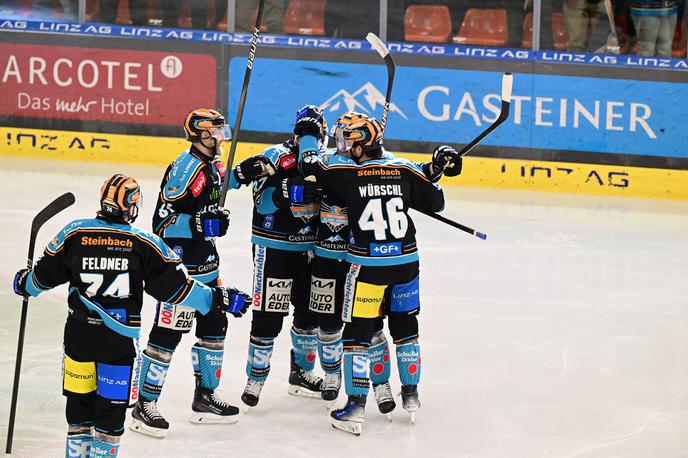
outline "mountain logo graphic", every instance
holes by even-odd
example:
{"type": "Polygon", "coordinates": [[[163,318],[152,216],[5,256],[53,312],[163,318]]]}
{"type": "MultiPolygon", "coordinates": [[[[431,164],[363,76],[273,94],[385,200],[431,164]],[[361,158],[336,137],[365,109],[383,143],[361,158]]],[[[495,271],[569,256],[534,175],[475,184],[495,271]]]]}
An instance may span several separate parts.
{"type": "MultiPolygon", "coordinates": [[[[382,110],[384,107],[385,97],[371,82],[367,82],[355,92],[351,93],[342,88],[318,107],[325,112],[331,112],[356,111],[370,114],[376,110],[379,106],[382,110]]],[[[390,103],[389,111],[396,113],[405,119],[409,118],[400,110],[396,104],[390,103]]]]}

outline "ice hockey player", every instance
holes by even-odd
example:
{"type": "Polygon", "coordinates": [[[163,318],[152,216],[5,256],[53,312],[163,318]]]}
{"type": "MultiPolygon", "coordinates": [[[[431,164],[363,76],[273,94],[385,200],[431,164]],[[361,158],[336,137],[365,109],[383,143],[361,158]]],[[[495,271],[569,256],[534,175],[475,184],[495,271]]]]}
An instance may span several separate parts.
{"type": "MultiPolygon", "coordinates": [[[[345,407],[331,411],[332,426],[356,434],[361,434],[366,399],[370,381],[370,358],[368,352],[375,329],[383,312],[388,316],[390,332],[396,345],[397,364],[402,385],[402,407],[413,414],[419,406],[417,386],[420,378],[420,357],[417,315],[420,309],[419,292],[419,268],[414,225],[408,214],[409,208],[432,212],[441,211],[444,205],[443,191],[433,183],[444,174],[458,174],[461,159],[453,149],[443,146],[436,149],[426,172],[417,164],[404,159],[386,159],[382,157],[382,129],[377,119],[369,118],[350,123],[341,130],[338,139],[350,152],[350,159],[340,155],[306,156],[300,164],[305,176],[313,175],[326,194],[347,206],[350,234],[346,260],[351,263],[344,288],[342,316],[346,323],[343,334],[343,360],[345,388],[349,398],[345,407]]],[[[305,138],[301,145],[312,145],[312,139],[305,138]]]]}
{"type": "MultiPolygon", "coordinates": [[[[153,229],[182,260],[191,277],[211,287],[220,284],[219,273],[220,260],[215,244],[216,238],[226,235],[229,223],[229,213],[218,208],[224,169],[221,159],[221,143],[230,138],[231,134],[223,116],[215,109],[195,109],[186,116],[183,127],[187,141],[191,142],[191,146],[168,166],[162,181],[153,219],[153,229]]],[[[167,372],[175,350],[184,334],[189,332],[195,321],[197,342],[191,348],[192,362],[195,378],[195,390],[190,421],[197,424],[212,423],[231,423],[238,420],[239,409],[218,398],[214,391],[219,385],[227,326],[226,316],[216,311],[203,315],[186,305],[161,302],[157,306],[155,320],[144,352],[140,385],[140,398],[132,413],[133,420],[130,426],[131,430],[157,437],[164,437],[170,425],[157,409],[157,401],[163,389],[167,372]]]]}
{"type": "Polygon", "coordinates": [[[68,427],[65,456],[70,457],[116,457],[132,386],[136,386],[135,375],[132,370],[136,356],[134,341],[139,335],[144,291],[159,300],[172,304],[192,307],[201,314],[228,312],[240,317],[247,309],[249,297],[235,289],[220,287],[211,288],[190,278],[179,258],[158,236],[131,226],[137,217],[142,199],[140,188],[135,179],[117,174],[105,181],[100,192],[100,210],[95,218],[75,220],[66,225],[49,244],[33,269],[20,269],[14,277],[14,290],[17,294],[34,296],[65,283],[69,283],[68,305],[69,311],[64,332],[63,393],[66,397],[66,416],[68,427]]]}
{"type": "Polygon", "coordinates": [[[317,347],[317,327],[315,318],[308,308],[308,294],[311,272],[309,253],[313,248],[315,229],[319,207],[315,201],[317,185],[304,179],[300,174],[297,162],[300,137],[307,134],[323,147],[327,129],[322,112],[315,106],[307,105],[297,112],[293,139],[271,146],[259,154],[240,163],[234,170],[237,185],[253,182],[254,205],[252,231],[254,268],[253,295],[253,312],[246,372],[249,380],[240,399],[249,407],[256,407],[263,386],[269,374],[274,341],[281,330],[284,317],[289,314],[290,302],[294,307],[293,324],[291,328],[292,346],[288,393],[299,396],[320,398],[322,379],[313,374],[317,347]]]}

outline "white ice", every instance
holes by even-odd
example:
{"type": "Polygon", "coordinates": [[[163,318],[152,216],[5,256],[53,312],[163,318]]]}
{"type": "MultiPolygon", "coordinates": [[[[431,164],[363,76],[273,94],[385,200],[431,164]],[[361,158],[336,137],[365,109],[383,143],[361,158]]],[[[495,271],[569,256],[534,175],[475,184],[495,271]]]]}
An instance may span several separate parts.
{"type": "MultiPolygon", "coordinates": [[[[195,338],[186,335],[176,353],[159,407],[171,424],[167,439],[157,440],[127,430],[122,440],[121,456],[353,456],[568,457],[688,457],[688,203],[666,201],[462,188],[447,189],[448,201],[445,215],[490,234],[485,242],[420,215],[415,216],[421,250],[422,312],[420,316],[422,355],[421,407],[414,426],[398,406],[390,424],[369,400],[363,435],[358,438],[332,429],[322,402],[286,395],[290,341],[287,324],[277,341],[272,370],[258,407],[243,416],[237,425],[199,426],[188,423],[193,386],[189,349],[195,338]]],[[[29,226],[35,213],[58,194],[72,190],[78,203],[49,222],[37,237],[39,251],[68,220],[95,215],[101,182],[115,171],[137,176],[143,187],[146,205],[137,225],[149,227],[163,168],[4,159],[0,175],[1,254],[4,266],[0,278],[0,443],[4,449],[21,303],[11,292],[12,273],[25,265],[29,226]]],[[[61,341],[66,312],[65,286],[30,301],[14,446],[17,456],[60,456],[64,451],[64,399],[61,395],[61,341]]],[[[251,197],[245,191],[229,194],[232,216],[231,235],[219,241],[223,282],[249,289],[252,269],[249,242],[251,197]]],[[[246,378],[244,374],[250,316],[231,320],[221,387],[226,397],[237,405],[246,378]]],[[[148,297],[143,319],[149,328],[154,302],[148,297]]],[[[393,386],[396,392],[400,386],[393,366],[393,386]]]]}

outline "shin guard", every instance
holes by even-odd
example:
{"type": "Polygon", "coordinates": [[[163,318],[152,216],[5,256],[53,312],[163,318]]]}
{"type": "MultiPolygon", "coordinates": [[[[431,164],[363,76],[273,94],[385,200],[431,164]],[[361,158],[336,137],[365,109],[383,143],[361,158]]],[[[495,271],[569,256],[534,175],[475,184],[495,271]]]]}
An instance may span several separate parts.
{"type": "Polygon", "coordinates": [[[293,347],[295,364],[300,368],[307,372],[314,370],[316,356],[317,344],[317,336],[315,330],[302,331],[292,327],[291,332],[292,343],[293,347]]]}
{"type": "Polygon", "coordinates": [[[142,354],[141,370],[139,391],[141,396],[148,401],[152,401],[158,399],[161,393],[169,367],[170,362],[164,362],[151,356],[145,350],[142,354]]]}
{"type": "Polygon", "coordinates": [[[402,385],[418,385],[420,379],[421,367],[420,349],[417,340],[415,339],[406,343],[397,345],[396,348],[397,363],[400,379],[402,385]]]}
{"type": "Polygon", "coordinates": [[[369,389],[370,380],[369,375],[369,368],[370,364],[367,350],[363,349],[350,350],[346,349],[343,354],[343,373],[345,384],[345,389],[348,396],[367,396],[369,389]]]}
{"type": "Polygon", "coordinates": [[[93,442],[90,453],[90,458],[116,458],[118,454],[119,444],[119,437],[113,437],[96,433],[93,442]]]}
{"type": "Polygon", "coordinates": [[[343,348],[342,344],[341,331],[332,334],[319,332],[318,335],[318,351],[321,367],[326,374],[339,373],[341,367],[343,348]]]}
{"type": "Polygon", "coordinates": [[[200,381],[199,386],[206,389],[214,390],[219,386],[221,374],[221,370],[223,361],[223,349],[211,349],[200,346],[197,344],[191,347],[191,353],[193,368],[194,372],[200,381]]]}
{"type": "Polygon", "coordinates": [[[65,458],[89,458],[93,440],[93,434],[68,434],[66,440],[66,445],[65,458]]]}
{"type": "Polygon", "coordinates": [[[375,334],[371,340],[371,345],[368,351],[370,359],[370,377],[373,385],[378,385],[389,381],[391,373],[391,367],[389,345],[386,337],[382,331],[380,331],[375,334]]]}
{"type": "Polygon", "coordinates": [[[249,349],[246,369],[246,373],[249,379],[254,381],[263,382],[267,379],[270,369],[270,362],[273,351],[273,339],[259,339],[251,338],[249,345],[249,349]]]}

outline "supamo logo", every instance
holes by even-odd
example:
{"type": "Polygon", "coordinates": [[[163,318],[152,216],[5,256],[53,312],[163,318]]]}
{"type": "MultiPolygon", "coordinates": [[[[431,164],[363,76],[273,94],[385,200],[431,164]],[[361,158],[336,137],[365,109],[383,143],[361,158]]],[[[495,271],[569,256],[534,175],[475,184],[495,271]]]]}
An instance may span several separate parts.
{"type": "MultiPolygon", "coordinates": [[[[345,106],[346,111],[356,111],[368,114],[372,113],[376,110],[378,106],[382,109],[384,107],[385,97],[371,82],[367,82],[355,92],[350,93],[344,89],[341,89],[318,107],[325,112],[335,112],[339,113],[343,111],[345,106]]],[[[388,111],[397,113],[405,119],[409,118],[400,110],[396,104],[391,103],[388,111]]]]}

